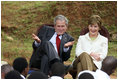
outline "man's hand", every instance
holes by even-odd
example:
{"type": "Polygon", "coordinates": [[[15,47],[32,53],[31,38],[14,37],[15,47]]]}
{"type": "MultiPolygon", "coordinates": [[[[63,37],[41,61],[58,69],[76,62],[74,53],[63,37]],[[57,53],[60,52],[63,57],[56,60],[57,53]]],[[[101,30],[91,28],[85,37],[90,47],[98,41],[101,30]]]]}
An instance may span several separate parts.
{"type": "Polygon", "coordinates": [[[90,56],[92,56],[95,60],[100,61],[100,54],[97,54],[92,52],[91,51],[90,56]]]}
{"type": "Polygon", "coordinates": [[[73,45],[74,43],[74,41],[70,42],[68,42],[63,46],[66,48],[73,45]]]}
{"type": "Polygon", "coordinates": [[[32,38],[36,41],[38,42],[36,43],[40,43],[42,41],[38,38],[39,37],[34,34],[32,34],[32,38]]]}

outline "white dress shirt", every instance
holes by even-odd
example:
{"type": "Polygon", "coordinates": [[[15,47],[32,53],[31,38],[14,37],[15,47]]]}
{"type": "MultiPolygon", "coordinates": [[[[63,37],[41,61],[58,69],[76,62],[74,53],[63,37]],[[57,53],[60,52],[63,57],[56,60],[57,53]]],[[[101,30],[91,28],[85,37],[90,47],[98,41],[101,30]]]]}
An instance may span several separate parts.
{"type": "Polygon", "coordinates": [[[95,65],[100,69],[101,69],[103,59],[107,56],[108,48],[108,39],[107,38],[103,36],[98,33],[98,35],[96,39],[95,40],[91,40],[90,36],[89,38],[89,33],[86,34],[79,37],[78,42],[76,48],[76,52],[75,50],[77,58],[81,53],[85,52],[89,54],[92,52],[99,54],[100,54],[100,61],[95,60],[92,56],[92,58],[95,65]]]}
{"type": "MultiPolygon", "coordinates": [[[[58,53],[57,49],[56,42],[57,33],[55,32],[51,39],[49,40],[53,45],[57,53],[58,53]]],[[[68,48],[64,48],[64,52],[67,52],[69,50],[69,46],[68,48]]],[[[35,40],[35,44],[37,47],[41,44],[39,42],[38,44],[35,40]]],[[[60,40],[62,39],[62,35],[59,36],[60,40]]]]}
{"type": "Polygon", "coordinates": [[[101,70],[97,69],[94,75],[95,77],[95,79],[100,79],[98,80],[103,79],[110,79],[110,76],[108,74],[101,70]]]}
{"type": "Polygon", "coordinates": [[[20,75],[24,80],[25,78],[21,73],[20,75]]]}
{"type": "Polygon", "coordinates": [[[52,76],[48,79],[57,79],[55,80],[60,79],[58,80],[63,79],[62,77],[58,76],[52,76]]]}

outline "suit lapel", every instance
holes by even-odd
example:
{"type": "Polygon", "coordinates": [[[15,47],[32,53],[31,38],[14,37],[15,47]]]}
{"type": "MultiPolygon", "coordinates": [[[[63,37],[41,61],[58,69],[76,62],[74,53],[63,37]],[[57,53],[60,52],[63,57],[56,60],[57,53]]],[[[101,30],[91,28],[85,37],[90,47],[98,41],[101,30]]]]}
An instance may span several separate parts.
{"type": "Polygon", "coordinates": [[[55,30],[54,29],[50,29],[47,35],[46,36],[47,41],[49,41],[55,32],[55,30]]]}
{"type": "Polygon", "coordinates": [[[67,41],[67,37],[64,33],[62,36],[60,47],[60,57],[62,54],[62,50],[63,52],[64,45],[67,41]]]}

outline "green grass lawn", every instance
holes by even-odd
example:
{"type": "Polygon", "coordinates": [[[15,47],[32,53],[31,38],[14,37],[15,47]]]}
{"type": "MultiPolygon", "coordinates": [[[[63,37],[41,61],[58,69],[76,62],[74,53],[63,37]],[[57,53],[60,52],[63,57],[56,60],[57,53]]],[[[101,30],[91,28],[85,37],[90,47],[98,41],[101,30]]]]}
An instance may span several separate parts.
{"type": "Polygon", "coordinates": [[[27,41],[23,42],[25,41],[13,40],[15,41],[2,41],[1,44],[1,59],[7,61],[8,61],[8,63],[12,64],[13,60],[17,57],[25,57],[28,61],[28,63],[31,56],[33,50],[32,47],[32,42],[34,41],[29,40],[31,41],[27,41]]]}

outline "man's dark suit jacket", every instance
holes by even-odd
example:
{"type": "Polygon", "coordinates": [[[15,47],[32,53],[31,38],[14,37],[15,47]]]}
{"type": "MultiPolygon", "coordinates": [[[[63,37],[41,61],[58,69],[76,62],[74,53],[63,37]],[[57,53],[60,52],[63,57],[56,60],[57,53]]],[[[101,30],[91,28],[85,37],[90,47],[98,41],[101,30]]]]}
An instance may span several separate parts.
{"type": "MultiPolygon", "coordinates": [[[[40,61],[41,63],[41,60],[46,60],[41,57],[44,55],[44,54],[41,48],[43,48],[40,46],[44,43],[42,42],[49,41],[51,39],[55,32],[55,31],[54,27],[48,26],[43,26],[39,31],[38,36],[41,40],[41,43],[39,47],[36,47],[34,43],[33,44],[33,53],[30,60],[30,68],[36,68],[40,69],[41,65],[40,61]]],[[[72,41],[74,41],[74,38],[73,38],[69,35],[66,33],[65,32],[62,36],[60,47],[60,58],[62,63],[70,58],[70,54],[71,52],[72,46],[70,46],[69,50],[66,52],[63,51],[64,45],[66,43],[72,41]]]]}

